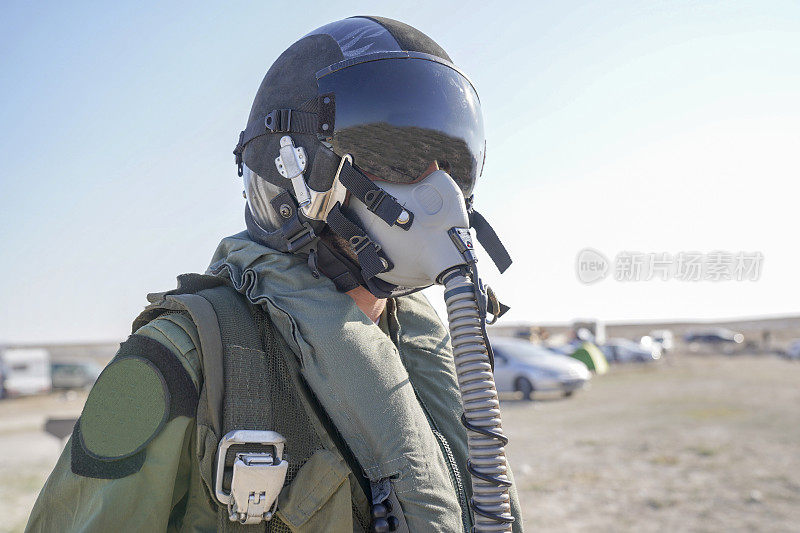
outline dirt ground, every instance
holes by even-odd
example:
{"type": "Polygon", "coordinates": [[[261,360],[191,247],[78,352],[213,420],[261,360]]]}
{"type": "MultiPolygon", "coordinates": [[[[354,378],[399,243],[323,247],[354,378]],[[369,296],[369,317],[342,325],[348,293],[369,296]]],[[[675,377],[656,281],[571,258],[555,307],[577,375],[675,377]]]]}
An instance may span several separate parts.
{"type": "MultiPolygon", "coordinates": [[[[566,532],[601,531],[797,531],[800,527],[800,364],[771,357],[672,356],[659,365],[615,367],[610,374],[593,379],[592,387],[568,399],[543,399],[530,403],[508,398],[503,404],[504,425],[511,442],[508,449],[524,509],[527,529],[566,532]]],[[[74,394],[0,401],[0,514],[6,518],[0,524],[0,531],[20,531],[42,483],[58,457],[64,443],[40,431],[46,417],[78,416],[85,394],[74,394]]]]}
{"type": "Polygon", "coordinates": [[[594,379],[590,390],[567,401],[506,402],[503,408],[504,424],[511,440],[509,452],[529,528],[556,531],[746,531],[772,532],[800,530],[800,364],[771,357],[674,357],[655,367],[615,367],[610,374],[594,379]]]}

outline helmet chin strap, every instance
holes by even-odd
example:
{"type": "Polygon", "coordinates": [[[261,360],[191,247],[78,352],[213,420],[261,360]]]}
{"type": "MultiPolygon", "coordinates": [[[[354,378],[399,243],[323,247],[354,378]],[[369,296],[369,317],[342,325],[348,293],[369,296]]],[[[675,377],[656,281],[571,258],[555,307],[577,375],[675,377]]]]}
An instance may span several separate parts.
{"type": "Polygon", "coordinates": [[[318,239],[316,251],[309,256],[316,255],[316,266],[318,271],[333,281],[340,292],[347,292],[359,286],[364,287],[377,298],[389,298],[403,296],[423,289],[421,288],[410,288],[393,285],[378,278],[364,279],[362,275],[360,266],[346,255],[341,253],[323,239],[318,239]]]}
{"type": "Polygon", "coordinates": [[[256,242],[276,250],[289,253],[308,254],[309,267],[316,278],[321,274],[332,280],[339,292],[346,292],[361,285],[378,298],[386,298],[402,296],[422,289],[397,286],[374,277],[365,280],[362,267],[346,255],[338,251],[315,233],[309,221],[302,220],[293,197],[286,191],[272,200],[273,206],[277,208],[285,221],[281,227],[271,232],[262,227],[255,219],[249,207],[245,207],[245,222],[250,238],[256,242]]]}

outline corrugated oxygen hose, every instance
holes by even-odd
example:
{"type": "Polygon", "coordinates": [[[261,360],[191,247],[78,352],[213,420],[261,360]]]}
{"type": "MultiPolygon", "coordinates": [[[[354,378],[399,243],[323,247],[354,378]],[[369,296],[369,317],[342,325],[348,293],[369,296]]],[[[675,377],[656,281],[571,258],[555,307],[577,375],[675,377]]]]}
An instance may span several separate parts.
{"type": "Polygon", "coordinates": [[[462,422],[468,431],[469,468],[473,490],[473,498],[471,504],[474,514],[476,532],[510,532],[513,519],[510,509],[508,470],[504,446],[508,441],[502,431],[499,404],[474,286],[471,280],[463,274],[449,275],[444,281],[447,312],[458,382],[464,408],[462,422]]]}

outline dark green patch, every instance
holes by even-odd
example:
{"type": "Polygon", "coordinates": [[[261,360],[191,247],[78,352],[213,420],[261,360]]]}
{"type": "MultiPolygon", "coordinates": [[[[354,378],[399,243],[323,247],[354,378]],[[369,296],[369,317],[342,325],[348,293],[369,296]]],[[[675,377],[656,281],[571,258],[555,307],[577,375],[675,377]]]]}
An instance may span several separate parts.
{"type": "Polygon", "coordinates": [[[135,357],[127,357],[114,362],[106,368],[91,391],[81,416],[81,432],[85,449],[89,454],[104,460],[121,459],[134,454],[143,448],[158,432],[166,421],[168,415],[169,393],[160,372],[146,359],[135,357]]]}

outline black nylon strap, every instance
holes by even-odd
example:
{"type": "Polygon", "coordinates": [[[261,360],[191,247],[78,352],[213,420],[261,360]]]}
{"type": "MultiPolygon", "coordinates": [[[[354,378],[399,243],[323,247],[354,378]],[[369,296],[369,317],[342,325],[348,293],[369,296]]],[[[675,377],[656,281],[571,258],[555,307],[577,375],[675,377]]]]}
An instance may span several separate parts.
{"type": "Polygon", "coordinates": [[[324,239],[319,240],[317,250],[317,266],[320,272],[333,281],[338,291],[342,292],[346,292],[355,288],[361,285],[360,279],[360,270],[357,264],[346,257],[344,257],[328,246],[324,239]]]}
{"type": "Polygon", "coordinates": [[[295,133],[316,134],[318,121],[317,114],[308,112],[290,109],[276,109],[267,114],[264,120],[264,126],[268,133],[295,133]]]}
{"type": "Polygon", "coordinates": [[[289,133],[316,134],[320,128],[317,113],[290,109],[276,109],[271,111],[261,120],[253,122],[240,133],[239,140],[233,151],[239,175],[242,176],[243,154],[245,146],[253,140],[264,135],[275,133],[289,133]]]}
{"type": "Polygon", "coordinates": [[[279,231],[283,236],[287,244],[287,252],[298,253],[302,252],[313,242],[316,237],[314,230],[308,222],[301,221],[295,200],[288,191],[284,191],[270,201],[271,205],[275,212],[279,214],[284,221],[279,231]]]}
{"type": "Polygon", "coordinates": [[[512,263],[510,256],[494,230],[485,218],[478,212],[473,209],[469,209],[469,219],[470,227],[475,229],[477,239],[486,251],[501,273],[505,272],[512,263]]]}
{"type": "Polygon", "coordinates": [[[374,183],[366,176],[351,165],[349,161],[345,161],[339,176],[339,180],[347,189],[353,195],[366,205],[368,209],[390,226],[396,225],[405,230],[409,229],[413,221],[413,213],[407,210],[410,219],[404,223],[399,223],[397,219],[405,209],[398,203],[396,199],[374,183]]]}
{"type": "Polygon", "coordinates": [[[366,281],[389,269],[388,262],[379,255],[380,247],[370,239],[364,230],[350,220],[341,210],[341,205],[337,202],[328,215],[326,221],[333,231],[348,242],[357,255],[363,277],[366,281]]]}
{"type": "MultiPolygon", "coordinates": [[[[313,244],[317,237],[309,222],[301,222],[294,210],[291,219],[287,221],[277,230],[270,232],[261,227],[255,220],[248,205],[245,209],[245,221],[248,233],[253,240],[271,248],[282,252],[305,253],[313,244]]],[[[290,196],[291,201],[288,205],[297,206],[290,196]]],[[[291,208],[295,210],[296,206],[291,208]]]]}

